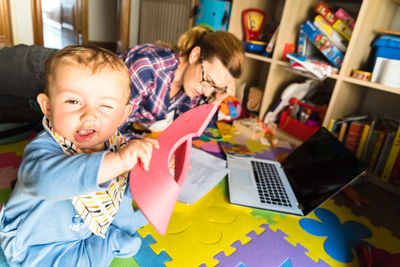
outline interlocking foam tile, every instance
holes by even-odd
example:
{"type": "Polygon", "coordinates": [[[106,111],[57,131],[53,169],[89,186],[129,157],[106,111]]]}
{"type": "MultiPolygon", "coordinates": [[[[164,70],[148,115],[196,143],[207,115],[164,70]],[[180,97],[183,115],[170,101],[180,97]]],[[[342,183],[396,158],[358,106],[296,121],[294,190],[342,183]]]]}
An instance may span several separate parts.
{"type": "Polygon", "coordinates": [[[270,229],[266,223],[260,226],[266,230],[258,235],[253,231],[247,235],[251,240],[245,246],[239,241],[234,242],[232,245],[237,250],[228,257],[226,257],[222,251],[213,257],[219,261],[218,266],[236,266],[239,264],[244,264],[244,266],[249,267],[269,266],[273,267],[288,266],[330,266],[321,260],[318,264],[305,255],[306,250],[302,245],[293,246],[283,238],[287,236],[282,231],[278,230],[275,232],[270,229]]]}
{"type": "Polygon", "coordinates": [[[329,203],[330,205],[328,209],[332,211],[339,217],[341,221],[350,220],[356,221],[362,223],[372,231],[372,237],[364,240],[374,246],[385,250],[392,253],[400,253],[400,240],[392,235],[390,231],[382,227],[378,227],[372,224],[370,220],[362,216],[358,216],[353,214],[349,208],[342,206],[337,206],[332,199],[329,203]]]}
{"type": "Polygon", "coordinates": [[[22,160],[22,156],[18,156],[15,152],[6,152],[0,154],[0,188],[6,188],[10,187],[10,185],[11,181],[17,178],[17,176],[18,168],[22,160]]]}
{"type": "Polygon", "coordinates": [[[130,257],[132,258],[114,258],[109,267],[141,267],[134,259],[134,258],[130,257]]]}
{"type": "MultiPolygon", "coordinates": [[[[390,252],[395,253],[400,251],[400,240],[395,238],[385,229],[376,227],[370,224],[366,218],[356,216],[351,213],[349,209],[337,206],[332,200],[328,200],[321,208],[331,211],[337,218],[337,223],[327,222],[322,222],[320,218],[313,212],[305,218],[296,216],[288,215],[284,218],[278,216],[274,217],[276,224],[270,226],[275,232],[278,228],[289,236],[284,238],[293,245],[300,243],[308,250],[307,255],[316,262],[320,259],[333,266],[358,266],[358,260],[353,249],[349,248],[349,244],[343,244],[339,239],[336,244],[341,244],[342,248],[351,250],[353,257],[351,262],[340,262],[336,260],[325,251],[325,243],[328,236],[332,238],[332,232],[338,231],[335,235],[346,239],[346,232],[348,235],[346,242],[350,241],[354,246],[357,241],[351,239],[362,238],[358,243],[366,242],[372,245],[386,250],[390,252]],[[318,236],[308,233],[301,225],[299,221],[306,219],[312,219],[325,225],[329,231],[322,233],[318,236]],[[353,224],[357,227],[364,225],[366,229],[353,235],[352,229],[354,230],[353,224]],[[368,238],[368,229],[373,234],[368,238]],[[334,229],[331,227],[337,227],[334,229]]],[[[342,250],[342,253],[348,253],[348,251],[342,250]]],[[[318,215],[326,219],[327,216],[318,215]]],[[[333,254],[334,258],[339,254],[333,254]]],[[[310,231],[309,227],[305,227],[310,231]]],[[[328,250],[331,254],[333,253],[328,250]]]]}
{"type": "Polygon", "coordinates": [[[137,231],[143,236],[150,234],[157,242],[149,246],[158,254],[164,250],[173,260],[169,262],[164,262],[168,266],[198,266],[204,264],[208,266],[215,266],[218,262],[212,257],[223,250],[227,256],[233,253],[235,249],[229,245],[237,240],[241,240],[242,244],[246,244],[251,239],[245,235],[254,230],[257,234],[265,230],[259,226],[267,221],[263,218],[257,218],[251,215],[251,209],[237,206],[230,205],[224,192],[222,187],[217,186],[205,196],[195,203],[190,206],[177,202],[169,224],[166,235],[159,235],[150,224],[149,224],[137,231]]]}
{"type": "Polygon", "coordinates": [[[258,209],[255,209],[250,213],[257,218],[263,217],[267,222],[269,224],[276,224],[276,222],[273,218],[276,216],[280,216],[282,218],[286,217],[287,215],[282,213],[278,213],[270,211],[258,209]]]}
{"type": "MultiPolygon", "coordinates": [[[[22,160],[22,156],[18,155],[13,151],[9,152],[0,152],[0,209],[3,204],[11,193],[11,182],[17,179],[18,168],[22,160]]],[[[0,148],[6,151],[7,145],[2,145],[0,148]]],[[[15,152],[19,153],[23,150],[23,146],[22,146],[15,152]]]]}
{"type": "Polygon", "coordinates": [[[323,208],[319,208],[314,211],[319,220],[315,220],[310,218],[302,218],[299,222],[301,227],[309,234],[316,236],[327,237],[323,245],[326,252],[329,256],[338,261],[344,263],[352,262],[354,257],[353,252],[353,248],[355,249],[358,244],[366,244],[364,240],[372,236],[372,232],[367,227],[360,223],[355,221],[346,221],[341,223],[338,217],[332,212],[323,208]]]}
{"type": "Polygon", "coordinates": [[[154,238],[150,235],[148,235],[144,238],[142,238],[142,244],[140,249],[137,254],[133,257],[135,259],[139,266],[144,267],[152,267],[165,266],[164,262],[172,260],[171,259],[164,250],[158,255],[154,253],[154,252],[150,247],[151,244],[155,243],[155,242],[154,238]]]}
{"type": "Polygon", "coordinates": [[[22,156],[24,148],[30,141],[31,140],[25,140],[23,141],[22,141],[14,143],[2,145],[0,145],[0,153],[13,152],[15,152],[17,156],[22,156]]]}

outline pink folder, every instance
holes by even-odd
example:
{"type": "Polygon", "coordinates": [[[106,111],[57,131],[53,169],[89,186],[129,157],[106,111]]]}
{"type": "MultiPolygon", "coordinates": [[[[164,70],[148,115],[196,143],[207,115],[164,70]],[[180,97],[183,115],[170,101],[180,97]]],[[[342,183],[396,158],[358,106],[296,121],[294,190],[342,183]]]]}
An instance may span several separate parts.
{"type": "Polygon", "coordinates": [[[138,206],[147,219],[159,234],[165,234],[171,216],[176,202],[187,175],[189,165],[192,142],[192,137],[201,135],[217,110],[217,106],[210,104],[204,104],[190,110],[180,116],[159,135],[158,140],[160,148],[153,150],[152,157],[148,171],[146,171],[138,164],[130,171],[130,188],[132,195],[138,206]],[[175,171],[174,176],[170,173],[169,166],[169,162],[175,154],[175,171]]]}

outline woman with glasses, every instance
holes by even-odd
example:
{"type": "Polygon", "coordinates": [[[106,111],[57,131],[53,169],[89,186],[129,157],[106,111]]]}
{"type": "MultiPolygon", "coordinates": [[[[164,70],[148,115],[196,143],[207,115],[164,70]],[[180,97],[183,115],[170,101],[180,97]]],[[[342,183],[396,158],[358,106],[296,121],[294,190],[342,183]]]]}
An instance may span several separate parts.
{"type": "Polygon", "coordinates": [[[133,106],[133,110],[129,118],[120,130],[129,139],[135,138],[136,132],[132,125],[136,123],[153,132],[158,132],[164,129],[177,117],[186,111],[206,101],[218,105],[229,95],[234,93],[234,79],[239,77],[243,70],[244,52],[241,41],[231,33],[220,31],[212,32],[203,27],[196,26],[181,36],[176,46],[164,43],[139,45],[121,54],[121,57],[129,69],[131,77],[131,98],[130,102],[133,106]]]}

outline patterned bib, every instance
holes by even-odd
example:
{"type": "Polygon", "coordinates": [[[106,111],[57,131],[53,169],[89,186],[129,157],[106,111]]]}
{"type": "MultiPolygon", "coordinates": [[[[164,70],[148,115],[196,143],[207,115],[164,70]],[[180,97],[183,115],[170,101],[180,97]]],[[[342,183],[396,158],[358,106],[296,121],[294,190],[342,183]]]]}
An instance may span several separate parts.
{"type": "MultiPolygon", "coordinates": [[[[97,235],[105,239],[105,234],[118,210],[127,185],[128,171],[110,181],[109,186],[101,192],[93,192],[86,195],[74,197],[71,200],[74,207],[85,223],[92,232],[97,235]]],[[[42,123],[45,129],[52,136],[67,155],[90,153],[94,153],[91,151],[83,151],[74,144],[57,133],[52,126],[50,121],[45,116],[42,123]]],[[[105,145],[111,151],[117,151],[122,147],[126,145],[126,141],[119,131],[117,131],[108,141],[105,145]]]]}

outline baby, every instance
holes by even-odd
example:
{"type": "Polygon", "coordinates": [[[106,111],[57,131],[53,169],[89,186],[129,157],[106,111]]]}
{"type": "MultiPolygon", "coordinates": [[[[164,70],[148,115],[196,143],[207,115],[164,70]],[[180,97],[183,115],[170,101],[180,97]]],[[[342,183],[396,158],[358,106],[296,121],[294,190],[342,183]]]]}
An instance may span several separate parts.
{"type": "Polygon", "coordinates": [[[102,48],[85,46],[69,46],[55,53],[46,64],[45,92],[38,95],[37,100],[44,114],[43,125],[45,130],[26,146],[22,163],[19,169],[17,183],[10,197],[1,211],[0,232],[0,243],[8,261],[13,266],[108,266],[115,257],[133,257],[140,248],[141,240],[135,231],[147,223],[141,212],[133,209],[132,198],[127,182],[129,171],[139,162],[147,170],[149,165],[153,148],[159,148],[155,139],[134,140],[127,144],[117,129],[130,115],[132,108],[128,102],[130,98],[130,76],[125,64],[113,53],[102,48]]]}

